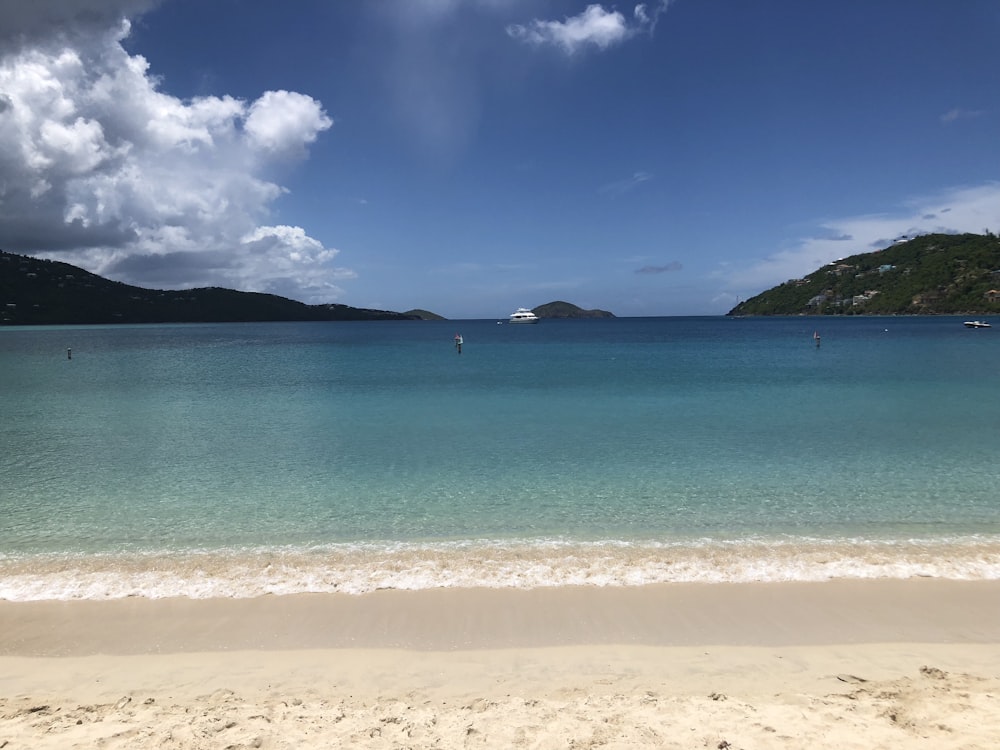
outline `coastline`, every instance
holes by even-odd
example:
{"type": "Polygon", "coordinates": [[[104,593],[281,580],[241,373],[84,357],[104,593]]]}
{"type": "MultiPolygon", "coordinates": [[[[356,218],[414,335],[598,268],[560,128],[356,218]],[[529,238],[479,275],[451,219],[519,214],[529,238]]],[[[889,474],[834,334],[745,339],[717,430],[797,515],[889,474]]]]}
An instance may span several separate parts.
{"type": "Polygon", "coordinates": [[[564,746],[649,747],[979,747],[1000,732],[1000,582],[913,579],[814,583],[680,584],[615,588],[572,587],[528,590],[449,589],[412,592],[382,591],[360,596],[325,594],[250,599],[0,602],[0,744],[11,750],[24,747],[288,747],[342,743],[368,747],[564,746]]]}
{"type": "Polygon", "coordinates": [[[568,541],[555,539],[360,543],[183,551],[168,550],[109,554],[56,553],[0,556],[0,601],[148,599],[229,599],[312,594],[364,595],[384,590],[410,591],[446,589],[561,589],[575,586],[605,588],[699,584],[746,584],[896,579],[1000,580],[1000,537],[995,534],[941,534],[936,537],[897,539],[891,537],[836,539],[817,537],[762,538],[755,536],[710,539],[568,541]]]}
{"type": "Polygon", "coordinates": [[[447,588],[416,591],[383,590],[365,594],[303,594],[242,599],[131,598],[102,601],[0,602],[0,656],[63,656],[163,654],[210,651],[387,648],[434,651],[624,644],[655,646],[803,646],[857,643],[926,642],[1000,643],[1000,581],[957,581],[920,578],[772,583],[688,584],[610,587],[573,586],[530,589],[447,588]]]}

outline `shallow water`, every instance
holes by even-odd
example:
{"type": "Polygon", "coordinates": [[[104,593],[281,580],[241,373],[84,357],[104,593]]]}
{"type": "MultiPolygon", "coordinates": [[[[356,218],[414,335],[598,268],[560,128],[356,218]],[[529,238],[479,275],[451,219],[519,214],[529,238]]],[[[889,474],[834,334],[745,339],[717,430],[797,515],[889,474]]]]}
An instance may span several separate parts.
{"type": "Polygon", "coordinates": [[[497,325],[496,321],[384,322],[0,329],[0,476],[0,597],[11,599],[140,596],[250,596],[262,593],[460,586],[622,585],[659,581],[814,580],[835,577],[907,577],[996,578],[1000,573],[1000,504],[996,503],[992,440],[999,415],[1000,342],[992,330],[965,330],[959,318],[762,319],[686,318],[545,321],[535,326],[497,325]],[[457,330],[465,340],[461,355],[451,343],[457,330]]]}

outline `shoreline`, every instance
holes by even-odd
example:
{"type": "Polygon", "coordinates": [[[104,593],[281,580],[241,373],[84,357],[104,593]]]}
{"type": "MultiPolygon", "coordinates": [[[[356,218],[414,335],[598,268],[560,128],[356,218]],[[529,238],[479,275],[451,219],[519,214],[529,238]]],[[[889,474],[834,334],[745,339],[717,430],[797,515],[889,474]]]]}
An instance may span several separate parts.
{"type": "Polygon", "coordinates": [[[672,584],[613,587],[572,586],[531,589],[448,588],[413,591],[386,590],[363,594],[300,594],[239,599],[190,599],[186,598],[0,602],[0,656],[83,656],[98,653],[121,655],[260,649],[387,648],[445,651],[459,649],[522,648],[619,643],[655,646],[802,646],[844,643],[923,642],[1000,643],[1000,581],[960,581],[928,579],[768,583],[672,584]]]}
{"type": "Polygon", "coordinates": [[[782,747],[986,747],[1000,732],[1000,583],[917,579],[773,584],[681,584],[598,589],[382,591],[360,596],[323,594],[236,600],[124,600],[69,602],[0,602],[0,744],[9,749],[103,746],[108,748],[357,746],[362,747],[685,747],[777,748],[782,747]]]}
{"type": "Polygon", "coordinates": [[[487,540],[415,543],[349,543],[302,547],[289,546],[220,550],[139,552],[115,554],[55,554],[9,555],[0,561],[0,601],[100,601],[131,598],[236,599],[307,594],[362,595],[388,590],[416,592],[443,589],[562,589],[576,586],[603,588],[698,584],[812,583],[924,579],[966,581],[1000,581],[1000,535],[959,533],[933,538],[879,538],[857,539],[730,537],[715,540],[678,538],[668,542],[645,540],[487,540]]]}

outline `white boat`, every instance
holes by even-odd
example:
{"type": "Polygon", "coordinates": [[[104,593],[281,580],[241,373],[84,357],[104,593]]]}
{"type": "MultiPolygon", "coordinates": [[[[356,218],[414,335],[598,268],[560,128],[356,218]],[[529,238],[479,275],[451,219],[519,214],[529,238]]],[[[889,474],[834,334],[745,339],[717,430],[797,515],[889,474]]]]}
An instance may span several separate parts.
{"type": "Polygon", "coordinates": [[[510,323],[538,323],[540,319],[529,309],[521,307],[517,309],[517,311],[510,315],[509,320],[510,323]]]}
{"type": "Polygon", "coordinates": [[[965,327],[970,328],[991,328],[991,324],[980,320],[973,321],[968,321],[964,322],[965,327]]]}

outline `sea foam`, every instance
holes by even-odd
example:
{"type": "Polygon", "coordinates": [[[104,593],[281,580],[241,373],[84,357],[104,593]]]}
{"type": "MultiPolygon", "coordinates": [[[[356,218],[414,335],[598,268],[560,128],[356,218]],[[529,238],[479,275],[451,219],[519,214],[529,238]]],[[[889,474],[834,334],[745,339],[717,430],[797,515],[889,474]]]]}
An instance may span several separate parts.
{"type": "Polygon", "coordinates": [[[636,586],[666,583],[743,583],[927,577],[960,580],[1000,579],[1000,537],[973,536],[947,539],[870,540],[762,539],[671,543],[531,541],[474,541],[427,544],[407,543],[329,545],[306,548],[269,548],[172,553],[0,557],[0,598],[12,601],[51,600],[98,600],[131,597],[241,598],[308,593],[337,593],[357,595],[384,589],[412,590],[479,587],[524,589],[560,586],[636,586]]]}

